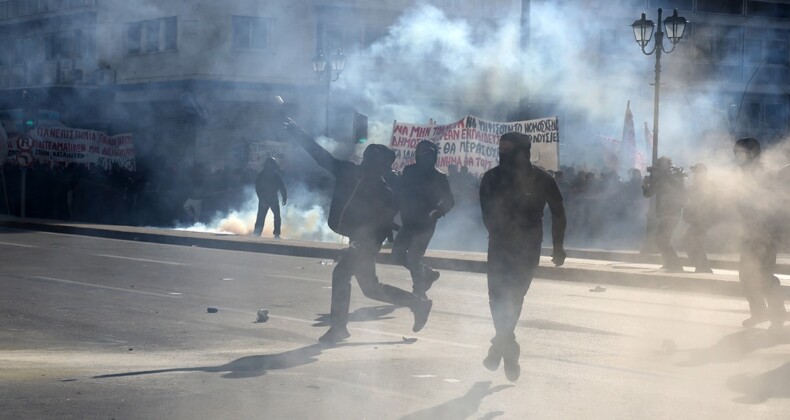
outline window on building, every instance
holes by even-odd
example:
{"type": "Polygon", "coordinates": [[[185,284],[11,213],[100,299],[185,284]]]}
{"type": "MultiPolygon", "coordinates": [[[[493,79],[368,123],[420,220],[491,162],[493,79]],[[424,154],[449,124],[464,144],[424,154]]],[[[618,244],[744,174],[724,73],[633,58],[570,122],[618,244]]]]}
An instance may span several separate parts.
{"type": "Polygon", "coordinates": [[[17,1],[0,1],[0,20],[10,19],[11,18],[16,17],[16,10],[17,1]]]}
{"type": "Polygon", "coordinates": [[[167,17],[158,19],[135,22],[127,24],[126,37],[126,50],[128,54],[153,53],[163,51],[173,51],[177,50],[177,17],[167,17]]]}
{"type": "Polygon", "coordinates": [[[135,22],[127,25],[126,36],[126,50],[127,54],[139,54],[141,51],[141,42],[142,26],[140,22],[135,22]]]}
{"type": "Polygon", "coordinates": [[[321,36],[319,44],[320,49],[326,52],[334,52],[340,49],[345,52],[355,51],[366,44],[366,31],[363,27],[355,25],[347,25],[336,23],[323,23],[319,25],[319,33],[321,36]]]}
{"type": "Polygon", "coordinates": [[[773,40],[767,41],[766,56],[766,64],[788,66],[788,46],[787,41],[773,40]]]}
{"type": "Polygon", "coordinates": [[[0,40],[0,44],[7,47],[0,49],[0,66],[11,66],[23,63],[22,50],[22,41],[21,37],[16,39],[6,39],[0,40]]]}
{"type": "Polygon", "coordinates": [[[743,7],[743,0],[697,0],[697,12],[706,13],[712,13],[743,15],[744,12],[743,7]]]}
{"type": "Polygon", "coordinates": [[[269,48],[269,41],[270,19],[257,17],[241,16],[232,16],[232,45],[234,49],[249,50],[264,50],[269,48]]]}
{"type": "Polygon", "coordinates": [[[697,25],[695,28],[696,33],[694,38],[698,53],[698,59],[714,63],[740,62],[742,50],[742,37],[743,31],[741,27],[721,26],[709,26],[697,25]]]}
{"type": "Polygon", "coordinates": [[[650,0],[650,8],[651,10],[659,8],[662,8],[667,16],[670,15],[673,9],[677,9],[680,11],[693,11],[693,0],[650,0]]]}
{"type": "Polygon", "coordinates": [[[44,39],[45,43],[45,59],[49,61],[54,60],[69,59],[76,58],[75,39],[73,32],[60,32],[46,35],[44,39]]]}
{"type": "Polygon", "coordinates": [[[746,38],[744,42],[744,60],[746,64],[755,65],[759,65],[763,60],[763,39],[754,39],[746,38]]]}
{"type": "Polygon", "coordinates": [[[763,1],[747,1],[747,15],[752,16],[766,17],[773,18],[790,19],[790,4],[784,3],[779,3],[763,1]]]}
{"type": "Polygon", "coordinates": [[[143,21],[141,26],[142,30],[142,52],[146,53],[157,52],[159,51],[160,37],[160,22],[157,20],[143,21]]]}
{"type": "Polygon", "coordinates": [[[786,124],[786,107],[780,103],[766,103],[764,106],[764,124],[766,128],[777,130],[784,129],[786,124]]]}

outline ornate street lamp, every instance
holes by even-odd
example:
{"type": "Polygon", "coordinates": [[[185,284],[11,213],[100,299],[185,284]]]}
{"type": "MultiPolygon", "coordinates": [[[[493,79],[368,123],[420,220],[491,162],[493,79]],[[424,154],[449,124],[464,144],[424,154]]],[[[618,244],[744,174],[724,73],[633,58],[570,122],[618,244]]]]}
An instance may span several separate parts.
{"type": "Polygon", "coordinates": [[[651,20],[647,20],[645,13],[641,13],[641,19],[636,21],[631,25],[633,30],[636,41],[645,55],[652,55],[654,52],[656,57],[654,86],[655,91],[654,98],[654,113],[653,134],[652,157],[652,164],[655,165],[658,157],[659,102],[660,92],[660,72],[661,68],[660,61],[662,53],[669,53],[673,52],[678,42],[682,39],[688,22],[685,18],[678,16],[678,11],[675,9],[672,16],[667,18],[663,22],[667,37],[671,43],[671,47],[668,51],[663,45],[664,35],[661,26],[662,9],[658,8],[658,19],[659,25],[655,37],[653,48],[648,52],[645,48],[652,38],[655,27],[655,23],[651,20]]]}
{"type": "Polygon", "coordinates": [[[317,76],[319,81],[324,81],[326,88],[326,104],[325,127],[325,136],[329,137],[329,118],[330,96],[330,86],[332,82],[336,82],[339,78],[345,67],[345,57],[341,49],[338,48],[337,52],[329,57],[325,57],[320,50],[312,61],[313,69],[317,76]]]}

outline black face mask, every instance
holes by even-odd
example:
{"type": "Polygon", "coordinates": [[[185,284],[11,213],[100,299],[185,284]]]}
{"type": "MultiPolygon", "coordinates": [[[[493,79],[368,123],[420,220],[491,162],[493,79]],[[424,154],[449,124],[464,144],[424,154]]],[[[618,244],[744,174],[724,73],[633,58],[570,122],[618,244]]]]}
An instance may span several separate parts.
{"type": "Polygon", "coordinates": [[[516,164],[517,156],[515,152],[508,153],[501,153],[499,156],[499,165],[503,167],[509,168],[513,168],[516,164]]]}
{"type": "Polygon", "coordinates": [[[422,151],[416,154],[415,159],[417,165],[422,168],[431,168],[435,166],[437,161],[437,155],[431,151],[422,151]]]}
{"type": "Polygon", "coordinates": [[[518,167],[522,167],[525,169],[529,168],[531,164],[530,159],[530,152],[527,150],[517,148],[512,151],[507,153],[500,153],[499,157],[500,159],[500,165],[507,169],[515,169],[518,167]]]}

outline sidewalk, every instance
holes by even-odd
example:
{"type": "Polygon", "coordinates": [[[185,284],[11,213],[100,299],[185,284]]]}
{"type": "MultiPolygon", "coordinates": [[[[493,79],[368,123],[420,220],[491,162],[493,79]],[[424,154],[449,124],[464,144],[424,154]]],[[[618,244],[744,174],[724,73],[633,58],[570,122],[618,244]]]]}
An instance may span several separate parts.
{"type": "MultiPolygon", "coordinates": [[[[724,258],[713,260],[714,274],[678,273],[664,273],[657,270],[660,264],[658,256],[618,251],[582,250],[568,250],[569,257],[563,267],[553,267],[550,256],[543,256],[534,277],[552,280],[614,285],[738,296],[742,295],[737,276],[737,260],[724,258]]],[[[25,219],[0,215],[0,227],[24,229],[126,240],[239,251],[266,253],[325,259],[335,259],[344,245],[308,241],[267,239],[233,235],[170,230],[164,229],[75,223],[45,220],[25,219]]],[[[486,253],[443,251],[429,251],[426,257],[426,263],[438,269],[486,273],[486,253]]],[[[779,276],[786,292],[790,289],[790,267],[784,258],[779,276]]],[[[380,254],[379,263],[394,264],[387,249],[380,254]]]]}

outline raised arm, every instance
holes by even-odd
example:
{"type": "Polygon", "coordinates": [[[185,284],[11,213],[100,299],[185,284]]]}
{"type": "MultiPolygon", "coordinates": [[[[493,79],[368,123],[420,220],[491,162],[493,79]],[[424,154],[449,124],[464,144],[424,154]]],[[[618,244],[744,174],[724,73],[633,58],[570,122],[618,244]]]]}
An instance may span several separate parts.
{"type": "Polygon", "coordinates": [[[334,175],[336,175],[341,161],[333,156],[326,150],[319,145],[316,141],[292,120],[290,118],[285,121],[285,129],[294,139],[298,141],[301,146],[312,156],[319,165],[329,171],[334,175]]]}

